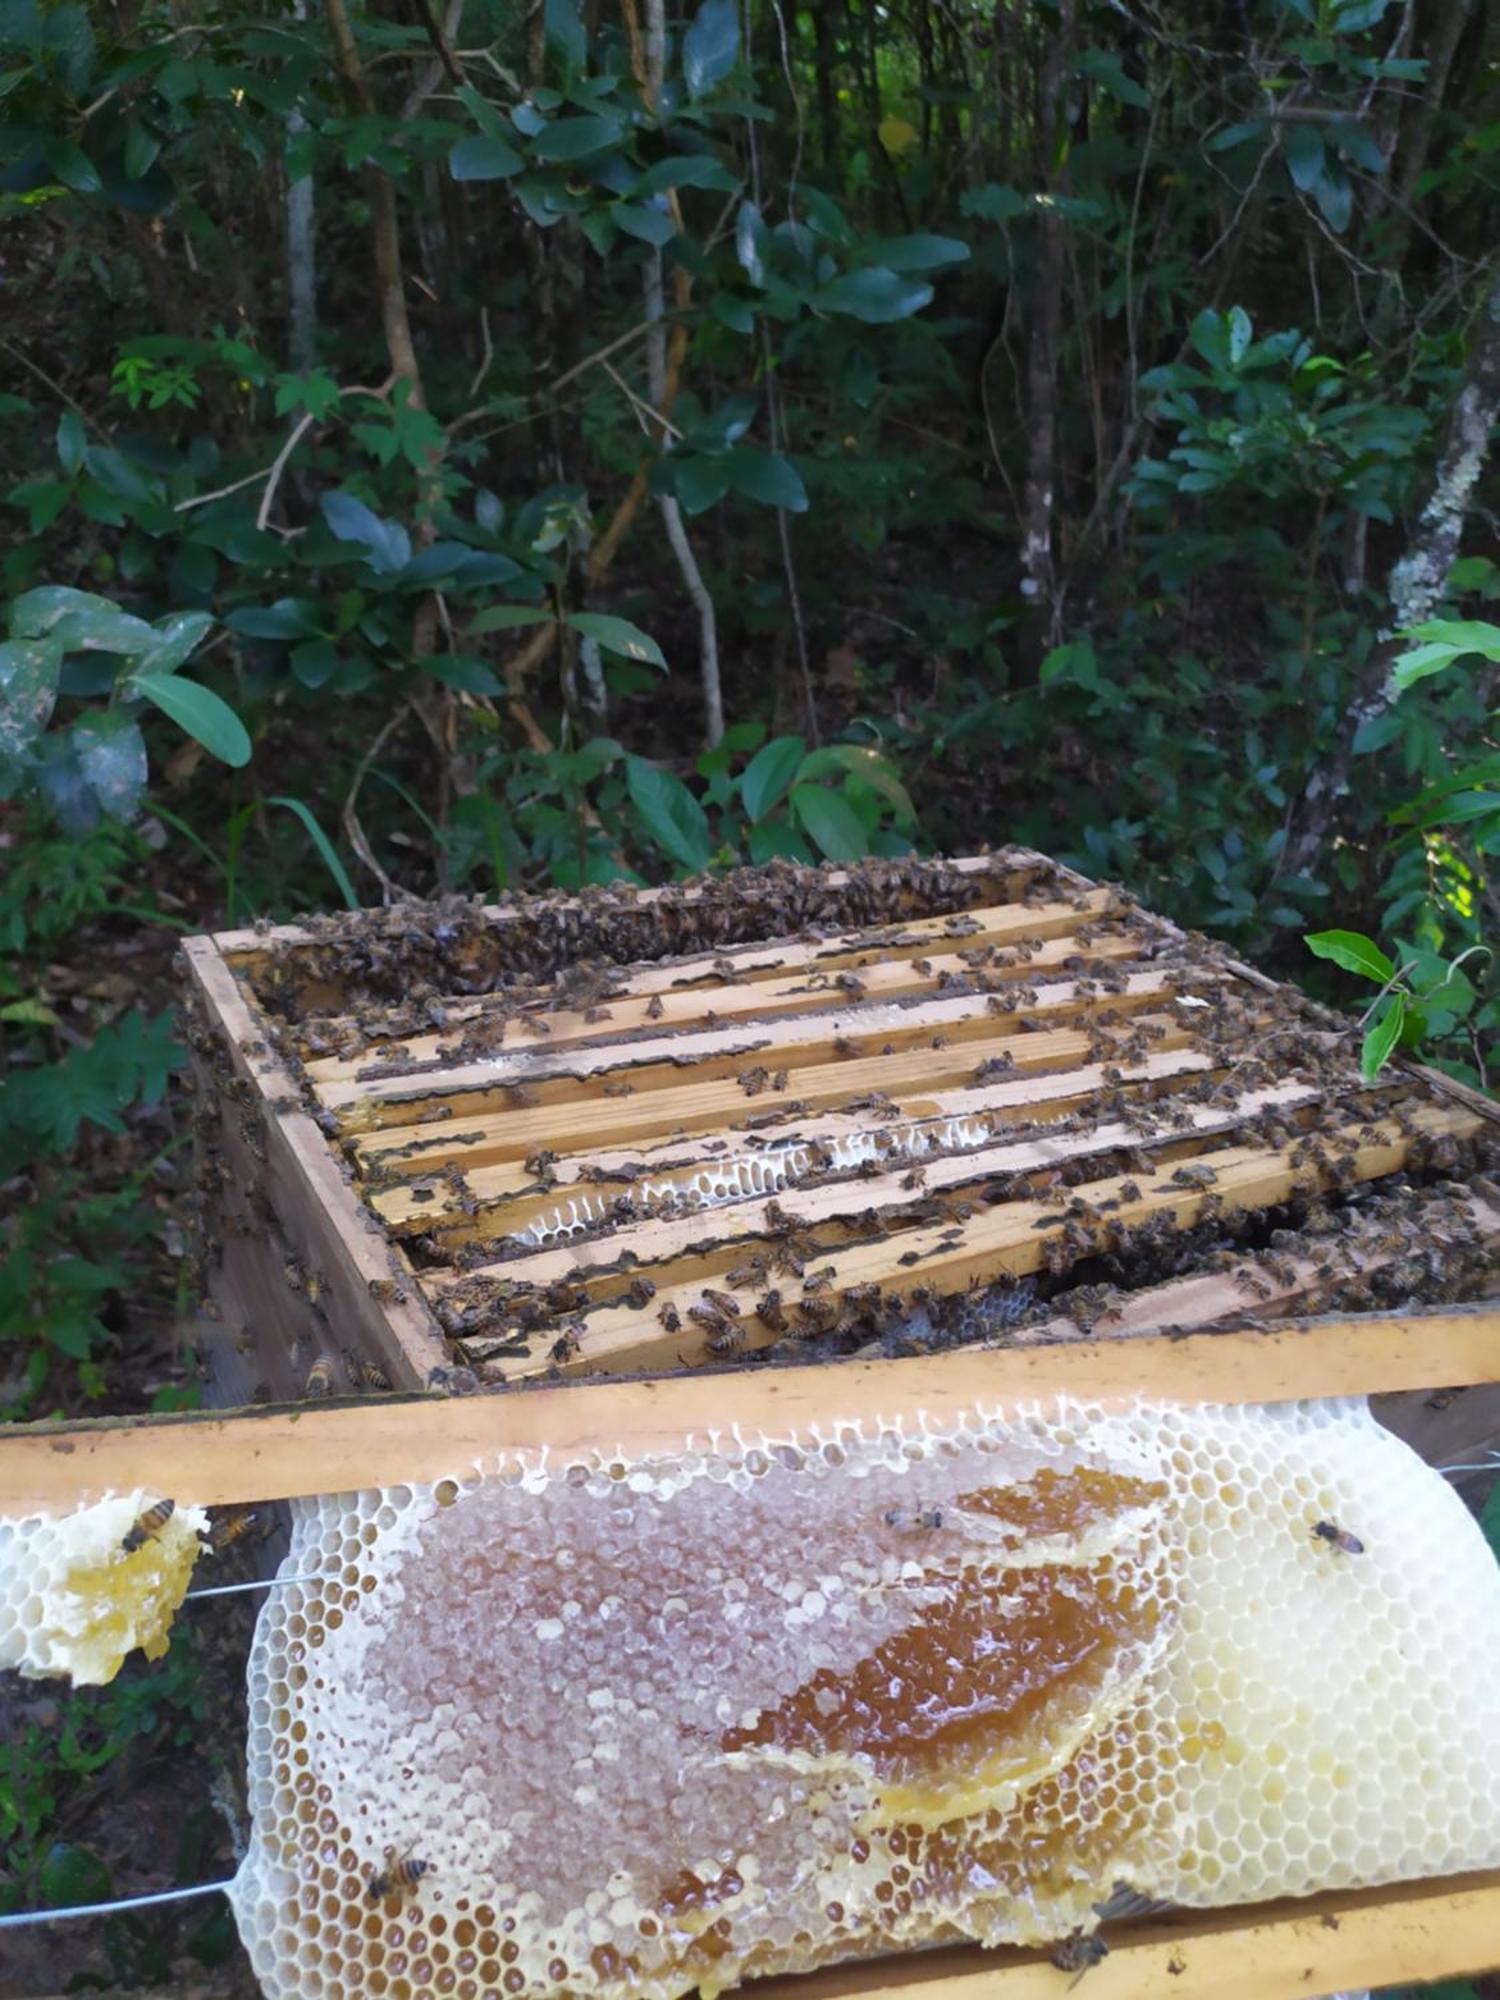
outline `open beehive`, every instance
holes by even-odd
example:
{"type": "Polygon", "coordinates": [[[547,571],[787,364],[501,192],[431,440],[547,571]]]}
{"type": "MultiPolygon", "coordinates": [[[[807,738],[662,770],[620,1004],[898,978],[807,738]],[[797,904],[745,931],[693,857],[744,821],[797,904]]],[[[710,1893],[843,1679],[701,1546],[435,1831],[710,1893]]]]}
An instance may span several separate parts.
{"type": "Polygon", "coordinates": [[[206,1081],[202,1112],[210,1222],[227,1309],[251,1322],[267,1391],[281,1398],[370,1364],[401,1388],[461,1365],[496,1383],[567,1374],[931,1349],[978,1339],[1191,1325],[1310,1302],[1351,1306],[1486,1295],[1499,1217],[1475,1177],[1496,1147],[1491,1107],[1440,1078],[1402,1068],[1367,1086],[1349,1025],[1237,966],[1222,952],[1036,855],[1014,851],[952,863],[755,871],[695,892],[620,892],[487,909],[415,905],[307,930],[189,944],[206,1081]]]}
{"type": "MultiPolygon", "coordinates": [[[[700,888],[388,913],[188,944],[205,1197],[205,1280],[259,1395],[301,1407],[0,1440],[0,1515],[170,1487],[181,1504],[296,1496],[292,1549],[250,1661],[253,1838],[233,1898],[269,1995],[673,1995],[792,1973],[797,1993],[1063,1991],[1118,1884],[1201,1914],[1116,1930],[1093,1992],[1295,1995],[1500,1962],[1500,1579],[1457,1497],[1351,1399],[1373,1391],[1453,1390],[1500,1377],[1490,1105],[1411,1067],[1365,1084],[1344,1023],[1038,855],[1010,851],[960,862],[758,872],[700,888]],[[1226,1918],[1206,1908],[1322,1889],[1331,1897],[1226,1918]],[[999,1950],[879,1957],[967,1939],[999,1950]]],[[[27,1548],[107,1556],[120,1524],[97,1506],[27,1548]]]]}

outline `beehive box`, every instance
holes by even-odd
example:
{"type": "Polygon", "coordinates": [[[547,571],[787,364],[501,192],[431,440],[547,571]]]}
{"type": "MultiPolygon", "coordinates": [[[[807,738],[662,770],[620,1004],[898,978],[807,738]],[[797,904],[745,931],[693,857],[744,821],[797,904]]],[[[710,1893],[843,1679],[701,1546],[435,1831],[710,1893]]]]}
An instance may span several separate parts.
{"type": "Polygon", "coordinates": [[[204,1194],[203,1277],[265,1409],[0,1438],[0,1518],[32,1506],[24,1619],[0,1596],[0,1643],[35,1644],[88,1544],[113,1578],[121,1514],[167,1486],[184,1508],[294,1496],[293,1543],[249,1662],[252,1842],[231,1895],[269,1996],[664,1999],[764,1975],[767,1994],[1051,1995],[1085,1970],[1094,1996],[1295,1996],[1500,1963],[1500,1579],[1458,1497],[1353,1401],[1365,1391],[1413,1391],[1429,1433],[1500,1376],[1494,1114],[1486,1101],[1408,1065],[1366,1084],[1348,1024],[1037,854],[1010,850],[955,862],[756,872],[689,889],[391,911],[187,944],[204,1194]],[[1159,1922],[1117,1922],[1118,1886],[1179,1906],[1159,1922]]]}
{"type": "Polygon", "coordinates": [[[208,1229],[224,1311],[253,1338],[263,1394],[279,1400],[365,1381],[417,1388],[464,1368],[485,1382],[938,1349],[976,1341],[1045,1341],[1305,1310],[1486,1297],[1500,1218],[1477,1174],[1496,1149],[1493,1108],[1444,1079],[1403,1066],[1366,1085],[1350,1025],[1238,966],[1222,952],[1035,854],[1009,850],[954,862],[753,871],[699,888],[525,901],[497,908],[415,905],[294,929],[189,942],[208,1229]]]}

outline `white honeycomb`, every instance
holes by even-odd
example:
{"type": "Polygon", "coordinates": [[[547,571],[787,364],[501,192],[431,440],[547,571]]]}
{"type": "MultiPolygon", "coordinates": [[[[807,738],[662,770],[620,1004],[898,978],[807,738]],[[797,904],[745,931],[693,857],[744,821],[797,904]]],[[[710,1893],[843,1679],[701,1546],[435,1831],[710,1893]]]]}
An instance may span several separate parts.
{"type": "MultiPolygon", "coordinates": [[[[793,1142],[712,1161],[685,1175],[659,1178],[643,1177],[632,1185],[632,1196],[644,1208],[662,1215],[772,1195],[808,1177],[851,1171],[870,1162],[891,1164],[928,1155],[978,1149],[994,1140],[994,1123],[980,1117],[958,1116],[905,1122],[867,1131],[830,1135],[815,1146],[793,1142]]],[[[568,1197],[506,1240],[517,1247],[550,1249],[615,1217],[615,1197],[582,1192],[568,1197]]]]}
{"type": "Polygon", "coordinates": [[[67,1676],[77,1685],[101,1685],[113,1679],[127,1654],[138,1646],[153,1660],[166,1653],[172,1619],[185,1594],[210,1518],[201,1508],[179,1506],[161,1528],[130,1552],[122,1546],[134,1523],[162,1497],[139,1491],[105,1500],[60,1517],[41,1515],[0,1519],[0,1667],[18,1670],[24,1677],[67,1676]]]}
{"type": "Polygon", "coordinates": [[[249,1665],[252,1842],[231,1896],[257,1974],[271,2000],[715,1995],[744,1977],[929,1941],[1040,1942],[1092,1924],[1091,1906],[1122,1880],[1146,1895],[1200,1907],[1500,1864],[1500,1572],[1458,1497],[1355,1401],[1226,1409],[1059,1406],[935,1430],[919,1418],[777,1441],[724,1435],[673,1458],[513,1459],[427,1486],[345,1494],[300,1506],[285,1573],[306,1578],[270,1592],[249,1665]],[[1315,1535],[1321,1522],[1363,1548],[1315,1535]]]}

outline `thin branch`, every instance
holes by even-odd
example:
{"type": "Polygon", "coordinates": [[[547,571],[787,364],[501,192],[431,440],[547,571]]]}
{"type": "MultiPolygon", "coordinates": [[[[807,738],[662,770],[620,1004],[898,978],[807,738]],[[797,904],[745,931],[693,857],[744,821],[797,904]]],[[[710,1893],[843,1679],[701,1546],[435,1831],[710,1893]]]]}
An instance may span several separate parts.
{"type": "Polygon", "coordinates": [[[662,432],[674,439],[680,440],[683,434],[671,421],[649,402],[639,396],[632,388],[624,376],[608,361],[601,365],[627,398],[637,413],[650,436],[653,423],[662,432]]]}
{"type": "Polygon", "coordinates": [[[113,445],[112,435],[59,383],[10,340],[0,336],[0,346],[4,346],[30,372],[40,380],[81,418],[108,445],[113,445]]]}
{"type": "Polygon", "coordinates": [[[550,392],[554,395],[565,386],[593,366],[600,363],[651,330],[653,323],[650,319],[644,319],[608,343],[602,348],[583,358],[560,376],[550,386],[550,392]]]}
{"type": "Polygon", "coordinates": [[[493,360],[493,346],[487,306],[480,306],[479,316],[482,344],[482,354],[480,364],[470,385],[469,396],[475,395],[489,370],[493,360]]]}
{"type": "Polygon", "coordinates": [[[305,413],[289,435],[268,471],[266,488],[257,512],[256,527],[262,531],[266,529],[277,489],[284,469],[296,445],[314,421],[314,414],[310,411],[305,413]]]}

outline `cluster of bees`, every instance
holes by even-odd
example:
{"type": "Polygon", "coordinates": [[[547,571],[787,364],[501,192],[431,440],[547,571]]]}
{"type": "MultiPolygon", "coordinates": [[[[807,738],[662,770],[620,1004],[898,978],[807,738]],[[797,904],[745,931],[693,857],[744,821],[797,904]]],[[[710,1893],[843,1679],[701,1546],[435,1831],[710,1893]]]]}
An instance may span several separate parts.
{"type": "MultiPolygon", "coordinates": [[[[266,1526],[260,1513],[253,1506],[221,1509],[214,1517],[210,1534],[205,1538],[209,1548],[217,1554],[245,1538],[254,1530],[265,1530],[266,1526]]],[[[176,1512],[176,1500],[167,1496],[155,1502],[138,1515],[120,1542],[120,1553],[128,1557],[157,1539],[176,1512]]]]}

